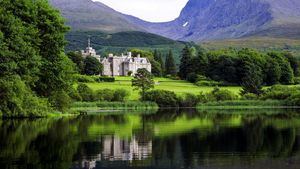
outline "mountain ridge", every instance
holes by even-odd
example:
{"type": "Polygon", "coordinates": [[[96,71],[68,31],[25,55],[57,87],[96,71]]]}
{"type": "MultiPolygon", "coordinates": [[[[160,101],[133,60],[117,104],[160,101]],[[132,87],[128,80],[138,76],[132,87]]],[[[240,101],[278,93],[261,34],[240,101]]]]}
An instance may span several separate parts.
{"type": "Polygon", "coordinates": [[[186,41],[193,41],[197,42],[215,40],[232,39],[248,37],[258,37],[262,36],[267,37],[300,38],[300,7],[300,0],[287,0],[283,1],[279,0],[190,0],[182,10],[179,17],[172,21],[159,23],[155,23],[144,21],[136,17],[120,13],[99,2],[94,2],[90,0],[49,0],[52,4],[62,11],[63,16],[68,20],[67,24],[71,26],[73,30],[95,30],[112,33],[127,31],[136,31],[147,32],[155,34],[175,40],[186,41]]]}

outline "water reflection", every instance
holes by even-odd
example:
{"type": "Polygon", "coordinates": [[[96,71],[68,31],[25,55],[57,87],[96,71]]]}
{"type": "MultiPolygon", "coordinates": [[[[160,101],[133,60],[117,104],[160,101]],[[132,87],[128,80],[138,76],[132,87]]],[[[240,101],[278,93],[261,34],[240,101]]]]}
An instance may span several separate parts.
{"type": "Polygon", "coordinates": [[[200,112],[193,110],[163,110],[154,114],[133,114],[85,116],[70,118],[28,120],[0,120],[0,162],[1,168],[13,169],[36,168],[46,169],[50,168],[61,169],[124,168],[207,168],[211,169],[220,168],[279,168],[300,168],[300,119],[297,112],[282,112],[281,114],[271,115],[267,112],[263,115],[246,115],[221,113],[215,114],[200,112]]]}

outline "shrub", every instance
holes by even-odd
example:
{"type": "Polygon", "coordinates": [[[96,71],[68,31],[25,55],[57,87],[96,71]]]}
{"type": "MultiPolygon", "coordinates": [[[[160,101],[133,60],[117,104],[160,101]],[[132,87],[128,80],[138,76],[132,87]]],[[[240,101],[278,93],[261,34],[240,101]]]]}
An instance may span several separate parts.
{"type": "Polygon", "coordinates": [[[184,96],[179,98],[179,103],[181,107],[194,107],[200,102],[199,97],[195,95],[190,93],[186,93],[185,95],[184,93],[184,96]]]}
{"type": "Polygon", "coordinates": [[[88,83],[95,82],[95,81],[94,77],[85,75],[81,75],[77,74],[73,76],[75,80],[75,81],[84,83],[88,83]]]}
{"type": "Polygon", "coordinates": [[[291,106],[300,106],[300,92],[296,92],[296,93],[291,94],[291,96],[286,99],[286,105],[291,106]]]}
{"type": "Polygon", "coordinates": [[[300,84],[300,77],[295,77],[294,80],[294,84],[296,85],[300,84]]]}
{"type": "Polygon", "coordinates": [[[77,90],[83,101],[94,101],[94,94],[92,89],[90,88],[85,84],[79,84],[77,88],[77,90]]]}
{"type": "Polygon", "coordinates": [[[221,83],[216,81],[210,80],[204,80],[196,82],[196,85],[199,86],[220,86],[221,84],[221,83]]]}
{"type": "Polygon", "coordinates": [[[25,82],[23,82],[19,76],[10,76],[6,77],[1,77],[0,80],[0,111],[2,116],[5,117],[37,117],[46,116],[46,114],[50,111],[47,100],[39,98],[26,86],[25,82]]]}
{"type": "Polygon", "coordinates": [[[232,92],[228,90],[221,89],[217,87],[209,94],[210,100],[214,99],[216,101],[221,101],[232,100],[236,100],[237,98],[237,96],[232,92]]]}
{"type": "Polygon", "coordinates": [[[195,73],[189,73],[187,76],[187,81],[192,82],[190,83],[195,83],[197,80],[198,75],[195,73]]]}
{"type": "Polygon", "coordinates": [[[130,96],[129,95],[129,92],[127,90],[123,89],[118,89],[116,90],[115,91],[113,97],[113,99],[111,100],[116,101],[125,101],[126,97],[130,96]]]}
{"type": "Polygon", "coordinates": [[[77,90],[73,88],[72,87],[69,93],[70,98],[74,101],[82,101],[82,98],[77,90]]]}
{"type": "Polygon", "coordinates": [[[208,96],[209,96],[209,95],[202,92],[199,92],[201,93],[197,96],[198,98],[199,103],[206,103],[210,101],[214,101],[214,99],[211,100],[208,96]]]}
{"type": "Polygon", "coordinates": [[[279,85],[275,85],[265,90],[263,95],[261,97],[262,100],[268,100],[266,99],[277,100],[284,100],[290,97],[292,93],[296,91],[296,89],[294,88],[290,88],[285,86],[279,85]]]}
{"type": "Polygon", "coordinates": [[[98,82],[115,82],[115,78],[113,77],[109,77],[103,76],[98,78],[98,82]]]}
{"type": "Polygon", "coordinates": [[[177,107],[178,105],[178,99],[175,93],[171,91],[161,90],[153,90],[145,93],[145,101],[151,101],[155,102],[161,107],[177,107]]]}
{"type": "Polygon", "coordinates": [[[248,94],[244,94],[242,97],[242,100],[257,100],[258,98],[259,97],[255,94],[251,93],[246,93],[248,94]]]}
{"type": "Polygon", "coordinates": [[[99,101],[112,101],[114,97],[114,90],[108,89],[100,89],[102,90],[97,90],[95,93],[95,99],[99,101]]]}
{"type": "Polygon", "coordinates": [[[56,108],[58,110],[62,112],[63,112],[67,111],[70,107],[72,101],[71,100],[71,99],[68,94],[64,91],[58,91],[53,93],[52,93],[50,97],[49,96],[49,100],[52,106],[56,108]]]}

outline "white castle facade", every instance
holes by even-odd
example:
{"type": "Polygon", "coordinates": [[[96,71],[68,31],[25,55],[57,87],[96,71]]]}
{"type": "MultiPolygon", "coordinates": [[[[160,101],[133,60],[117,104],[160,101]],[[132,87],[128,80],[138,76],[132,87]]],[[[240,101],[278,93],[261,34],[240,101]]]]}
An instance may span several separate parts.
{"type": "Polygon", "coordinates": [[[82,50],[81,53],[84,58],[88,56],[90,56],[95,57],[98,61],[102,63],[103,67],[103,70],[102,75],[107,76],[123,76],[132,75],[136,74],[138,69],[140,69],[144,68],[150,72],[151,72],[151,64],[148,58],[143,58],[138,55],[137,57],[133,57],[130,51],[129,53],[128,51],[127,55],[115,56],[113,54],[109,54],[108,57],[103,58],[102,59],[100,55],[97,55],[95,50],[91,47],[90,42],[90,38],[88,41],[88,46],[86,50],[82,50]]]}

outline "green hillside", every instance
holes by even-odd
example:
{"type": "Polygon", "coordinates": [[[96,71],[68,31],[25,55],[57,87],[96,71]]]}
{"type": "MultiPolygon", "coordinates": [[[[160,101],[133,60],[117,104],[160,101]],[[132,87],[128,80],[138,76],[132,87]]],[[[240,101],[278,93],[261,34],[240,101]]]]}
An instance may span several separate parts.
{"type": "Polygon", "coordinates": [[[253,38],[234,39],[226,40],[214,41],[204,42],[200,43],[201,46],[208,49],[212,50],[219,49],[228,48],[230,47],[239,49],[244,48],[253,48],[262,51],[271,51],[269,50],[281,51],[283,50],[292,52],[296,56],[300,57],[300,40],[293,39],[279,38],[258,37],[251,37],[253,38]]]}
{"type": "Polygon", "coordinates": [[[165,53],[172,49],[176,58],[178,59],[180,52],[184,46],[184,42],[179,42],[160,36],[149,33],[139,32],[124,32],[109,34],[97,31],[71,31],[66,36],[68,43],[66,50],[69,51],[81,50],[86,48],[87,44],[87,39],[89,35],[91,38],[92,47],[96,49],[97,52],[104,56],[110,53],[120,54],[125,52],[129,49],[136,48],[148,50],[152,50],[157,49],[165,53]]]}

